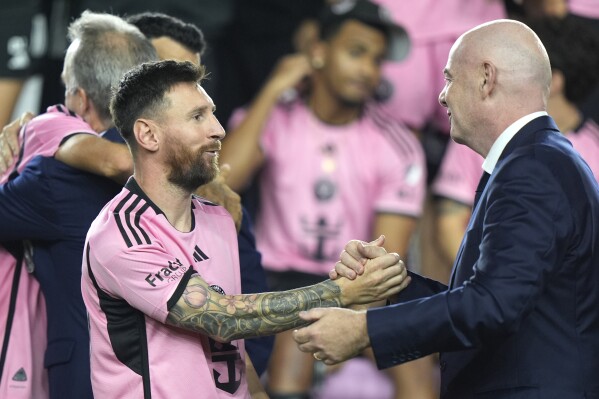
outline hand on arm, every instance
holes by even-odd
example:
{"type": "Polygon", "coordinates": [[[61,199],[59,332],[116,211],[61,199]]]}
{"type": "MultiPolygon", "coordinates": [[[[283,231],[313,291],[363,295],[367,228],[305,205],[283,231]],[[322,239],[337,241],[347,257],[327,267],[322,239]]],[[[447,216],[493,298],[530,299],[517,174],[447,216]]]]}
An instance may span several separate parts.
{"type": "Polygon", "coordinates": [[[222,295],[211,289],[205,281],[196,275],[190,279],[182,295],[175,305],[170,309],[167,323],[189,330],[207,335],[219,342],[228,342],[235,339],[240,339],[273,334],[290,329],[306,323],[299,318],[298,312],[316,307],[329,307],[341,305],[341,289],[337,284],[329,280],[312,286],[289,291],[242,295],[222,295]]]}
{"type": "Polygon", "coordinates": [[[19,147],[18,136],[21,128],[35,116],[29,112],[24,112],[20,118],[13,121],[9,124],[5,126],[0,134],[0,175],[4,173],[13,163],[15,159],[18,155],[20,150],[19,147]]]}
{"type": "Polygon", "coordinates": [[[61,145],[55,155],[56,159],[72,167],[105,177],[115,181],[120,184],[124,184],[129,177],[133,174],[133,161],[128,147],[124,144],[115,143],[97,136],[86,134],[78,134],[71,137],[61,145]]]}
{"type": "Polygon", "coordinates": [[[399,292],[408,284],[409,280],[406,276],[406,272],[397,254],[388,254],[367,261],[365,271],[362,277],[353,281],[345,279],[334,281],[328,280],[315,285],[289,291],[242,295],[223,295],[213,291],[202,278],[196,275],[191,278],[180,298],[170,310],[167,323],[189,330],[205,334],[220,342],[227,342],[232,340],[273,334],[307,324],[299,316],[300,311],[321,307],[336,307],[367,303],[382,299],[399,292]]]}
{"type": "Polygon", "coordinates": [[[294,54],[282,58],[268,80],[252,103],[241,123],[228,133],[221,151],[221,162],[231,164],[232,173],[228,181],[231,188],[239,193],[248,183],[264,161],[264,156],[260,147],[260,138],[272,111],[282,93],[296,86],[310,74],[312,70],[308,58],[303,54],[294,54]]]}
{"type": "Polygon", "coordinates": [[[370,342],[367,331],[366,310],[357,311],[346,309],[332,308],[330,309],[313,309],[307,312],[302,312],[301,317],[311,324],[306,327],[293,331],[293,337],[301,351],[311,353],[328,365],[336,364],[356,356],[370,346],[370,342]]]}

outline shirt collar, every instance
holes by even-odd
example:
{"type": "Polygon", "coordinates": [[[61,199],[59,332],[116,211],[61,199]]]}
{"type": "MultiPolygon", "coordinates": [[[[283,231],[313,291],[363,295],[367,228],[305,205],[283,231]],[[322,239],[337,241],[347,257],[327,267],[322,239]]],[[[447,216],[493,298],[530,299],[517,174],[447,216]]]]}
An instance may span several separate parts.
{"type": "Polygon", "coordinates": [[[549,115],[544,111],[538,111],[524,116],[513,123],[505,129],[493,144],[489,152],[482,165],[484,171],[491,175],[503,151],[512,138],[527,124],[534,119],[539,117],[549,115]]]}

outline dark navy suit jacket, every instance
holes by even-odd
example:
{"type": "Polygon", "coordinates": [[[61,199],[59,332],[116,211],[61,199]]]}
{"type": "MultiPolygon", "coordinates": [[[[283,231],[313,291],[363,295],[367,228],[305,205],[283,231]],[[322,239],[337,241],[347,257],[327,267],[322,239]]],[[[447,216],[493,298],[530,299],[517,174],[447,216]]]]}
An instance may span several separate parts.
{"type": "Polygon", "coordinates": [[[541,398],[546,399],[599,398],[599,188],[589,168],[559,131],[550,117],[544,116],[533,120],[518,132],[504,150],[490,178],[487,173],[481,180],[473,213],[456,260],[449,288],[414,274],[412,284],[401,294],[402,304],[368,311],[367,315],[369,336],[379,367],[390,367],[431,353],[440,352],[442,398],[541,398]]]}

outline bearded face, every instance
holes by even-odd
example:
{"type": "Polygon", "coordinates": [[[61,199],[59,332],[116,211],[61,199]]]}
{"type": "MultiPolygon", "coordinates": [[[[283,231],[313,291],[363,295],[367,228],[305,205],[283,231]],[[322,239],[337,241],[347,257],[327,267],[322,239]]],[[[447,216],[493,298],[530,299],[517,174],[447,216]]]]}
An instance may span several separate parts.
{"type": "Polygon", "coordinates": [[[218,162],[218,151],[220,148],[220,142],[200,147],[200,149],[195,151],[179,142],[167,138],[168,148],[167,163],[170,168],[170,172],[168,176],[168,181],[188,191],[194,191],[199,187],[213,180],[217,175],[219,171],[218,162]]]}

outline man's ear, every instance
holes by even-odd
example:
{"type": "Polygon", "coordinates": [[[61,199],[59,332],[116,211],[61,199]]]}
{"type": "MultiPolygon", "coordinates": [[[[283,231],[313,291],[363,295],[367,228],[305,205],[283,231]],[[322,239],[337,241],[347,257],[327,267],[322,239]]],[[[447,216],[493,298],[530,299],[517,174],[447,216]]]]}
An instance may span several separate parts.
{"type": "Polygon", "coordinates": [[[78,87],[76,88],[78,99],[78,103],[75,105],[78,107],[77,112],[80,116],[84,116],[85,115],[89,112],[91,107],[93,106],[90,102],[86,92],[84,89],[78,87]]]}
{"type": "Polygon", "coordinates": [[[137,119],[134,124],[133,128],[133,132],[137,143],[139,147],[146,149],[147,151],[154,152],[158,150],[160,141],[158,135],[157,135],[159,128],[153,121],[146,119],[137,119]]]}
{"type": "Polygon", "coordinates": [[[491,96],[497,83],[496,81],[497,77],[497,69],[495,65],[489,61],[485,61],[482,66],[482,70],[483,74],[480,88],[481,93],[481,97],[484,98],[491,96]]]}

